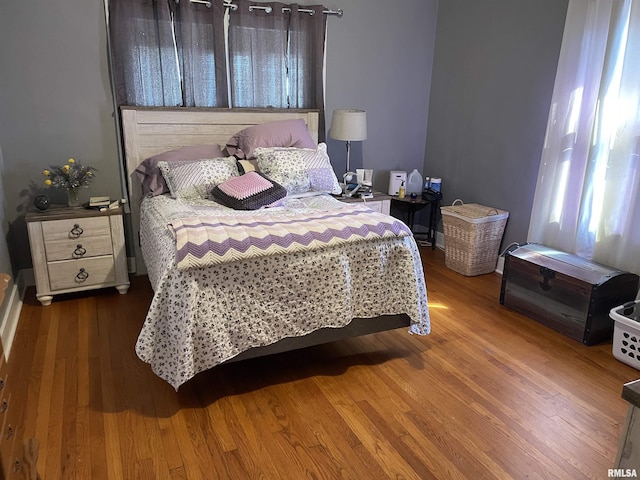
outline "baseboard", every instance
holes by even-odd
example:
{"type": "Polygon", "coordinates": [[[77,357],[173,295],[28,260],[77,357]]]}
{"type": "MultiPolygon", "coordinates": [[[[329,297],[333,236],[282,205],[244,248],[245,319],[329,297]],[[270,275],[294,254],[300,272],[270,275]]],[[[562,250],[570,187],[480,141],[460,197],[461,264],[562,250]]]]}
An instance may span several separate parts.
{"type": "Polygon", "coordinates": [[[22,272],[20,272],[17,279],[13,284],[5,297],[7,304],[3,317],[0,323],[0,338],[2,342],[2,346],[4,351],[5,360],[8,361],[20,318],[21,309],[22,309],[25,288],[24,284],[22,272]]]}
{"type": "Polygon", "coordinates": [[[503,256],[499,256],[498,258],[496,270],[495,270],[497,274],[503,275],[504,269],[505,258],[503,256]]]}

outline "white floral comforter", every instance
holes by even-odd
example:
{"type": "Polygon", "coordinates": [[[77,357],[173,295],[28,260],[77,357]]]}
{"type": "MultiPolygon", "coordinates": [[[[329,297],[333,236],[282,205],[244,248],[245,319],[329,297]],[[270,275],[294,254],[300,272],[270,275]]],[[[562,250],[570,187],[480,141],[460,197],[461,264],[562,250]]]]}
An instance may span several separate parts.
{"type": "Polygon", "coordinates": [[[283,206],[256,212],[237,212],[204,199],[188,203],[163,196],[144,199],[141,208],[141,245],[154,296],[136,345],[136,352],[140,359],[150,364],[154,372],[177,389],[196,374],[219,364],[253,347],[268,345],[286,337],[302,336],[324,327],[342,327],[357,317],[368,318],[389,314],[407,313],[412,320],[410,332],[425,335],[430,331],[426,289],[420,256],[413,237],[407,236],[352,243],[318,250],[262,257],[185,271],[178,270],[175,261],[175,241],[167,225],[174,219],[214,214],[223,215],[297,214],[335,208],[353,208],[327,195],[286,200],[283,206]]]}

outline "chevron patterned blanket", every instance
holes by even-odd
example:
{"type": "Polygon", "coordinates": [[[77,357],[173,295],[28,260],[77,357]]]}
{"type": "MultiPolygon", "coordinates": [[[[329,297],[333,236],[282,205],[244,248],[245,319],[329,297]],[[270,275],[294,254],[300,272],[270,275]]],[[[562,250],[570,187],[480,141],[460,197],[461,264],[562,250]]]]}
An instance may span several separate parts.
{"type": "Polygon", "coordinates": [[[170,225],[176,239],[176,263],[179,270],[199,268],[261,256],[319,249],[351,242],[388,237],[395,237],[411,235],[409,228],[402,222],[390,216],[372,211],[365,207],[345,208],[293,215],[234,215],[214,217],[196,217],[173,220],[170,225]]]}

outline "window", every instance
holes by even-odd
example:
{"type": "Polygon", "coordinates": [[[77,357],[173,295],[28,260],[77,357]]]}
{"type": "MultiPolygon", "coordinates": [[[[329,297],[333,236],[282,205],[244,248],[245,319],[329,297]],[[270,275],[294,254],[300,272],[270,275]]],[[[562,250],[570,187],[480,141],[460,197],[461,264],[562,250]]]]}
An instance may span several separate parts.
{"type": "Polygon", "coordinates": [[[637,107],[640,100],[640,64],[637,60],[640,54],[640,1],[624,0],[617,2],[601,2],[597,0],[570,0],[544,147],[529,228],[528,241],[542,244],[627,271],[640,273],[640,192],[638,160],[640,149],[640,111],[637,107]]]}
{"type": "Polygon", "coordinates": [[[117,105],[207,107],[262,107],[323,109],[323,71],[326,18],[322,6],[306,6],[301,13],[296,5],[284,6],[280,3],[258,3],[245,0],[235,0],[233,4],[215,0],[208,6],[201,2],[166,0],[106,0],[108,4],[108,22],[117,105]]]}

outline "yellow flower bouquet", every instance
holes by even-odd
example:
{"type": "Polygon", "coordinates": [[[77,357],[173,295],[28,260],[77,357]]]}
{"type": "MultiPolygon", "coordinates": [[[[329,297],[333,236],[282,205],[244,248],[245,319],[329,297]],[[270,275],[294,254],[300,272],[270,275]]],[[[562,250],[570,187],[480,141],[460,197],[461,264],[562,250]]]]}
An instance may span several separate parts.
{"type": "Polygon", "coordinates": [[[93,181],[95,168],[82,165],[70,157],[65,165],[58,166],[51,166],[43,171],[43,174],[46,178],[44,182],[47,186],[59,187],[66,189],[68,196],[70,206],[76,206],[79,204],[78,197],[78,189],[88,186],[93,181]]]}

